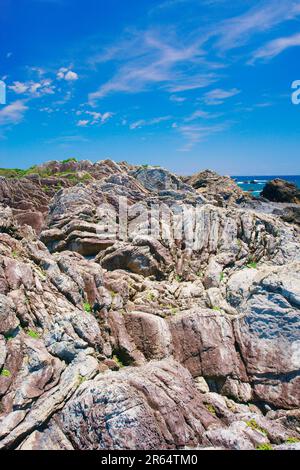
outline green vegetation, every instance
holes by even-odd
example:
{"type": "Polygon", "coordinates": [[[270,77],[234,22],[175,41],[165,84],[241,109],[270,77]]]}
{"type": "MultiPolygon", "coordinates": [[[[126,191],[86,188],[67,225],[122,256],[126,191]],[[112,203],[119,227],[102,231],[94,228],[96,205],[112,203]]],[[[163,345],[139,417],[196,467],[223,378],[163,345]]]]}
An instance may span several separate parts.
{"type": "Polygon", "coordinates": [[[16,250],[13,250],[12,253],[12,257],[15,259],[17,259],[19,254],[18,253],[16,250]]]}
{"type": "Polygon", "coordinates": [[[177,275],[176,274],[175,279],[177,282],[182,282],[183,278],[181,277],[183,276],[177,275]]]}
{"type": "Polygon", "coordinates": [[[85,377],[81,375],[78,376],[78,381],[79,385],[80,385],[86,381],[87,380],[86,377],[85,377]]]}
{"type": "Polygon", "coordinates": [[[38,275],[42,281],[45,281],[47,277],[46,271],[43,269],[39,267],[35,267],[34,269],[35,271],[38,275]]]}
{"type": "Polygon", "coordinates": [[[149,292],[147,295],[147,299],[150,303],[151,302],[155,301],[155,296],[153,292],[149,292]]]}
{"type": "Polygon", "coordinates": [[[92,312],[92,308],[90,304],[88,302],[84,302],[83,307],[86,313],[90,313],[92,312]]]}
{"type": "Polygon", "coordinates": [[[207,404],[205,405],[207,409],[209,412],[210,413],[215,416],[217,415],[215,407],[211,404],[207,404]]]}
{"type": "Polygon", "coordinates": [[[257,267],[257,263],[255,262],[251,262],[247,264],[247,268],[254,269],[258,268],[257,267]]]}
{"type": "Polygon", "coordinates": [[[248,258],[247,265],[246,265],[248,268],[255,269],[257,268],[257,263],[255,259],[251,256],[248,258]]]}
{"type": "Polygon", "coordinates": [[[286,441],[287,444],[295,444],[300,442],[300,439],[292,437],[289,437],[286,441]]]}
{"type": "Polygon", "coordinates": [[[169,308],[170,312],[172,315],[176,315],[179,311],[179,309],[171,306],[169,308]]]}
{"type": "Polygon", "coordinates": [[[222,311],[220,307],[215,306],[211,309],[214,311],[222,312],[220,311],[222,311]]]}
{"type": "Polygon", "coordinates": [[[37,166],[33,166],[25,170],[17,168],[11,169],[0,168],[0,176],[2,176],[8,178],[21,178],[27,175],[32,174],[37,172],[37,166]]]}
{"type": "Polygon", "coordinates": [[[7,378],[11,376],[11,372],[7,369],[2,369],[1,374],[0,374],[2,377],[6,377],[7,378]]]}
{"type": "Polygon", "coordinates": [[[35,339],[39,339],[40,337],[40,335],[36,332],[35,331],[30,329],[30,330],[27,331],[27,335],[35,339]]]}
{"type": "Polygon", "coordinates": [[[62,160],[61,163],[64,164],[71,162],[75,162],[79,161],[75,158],[67,158],[69,159],[62,160]]]}
{"type": "Polygon", "coordinates": [[[114,362],[115,361],[119,368],[123,368],[124,366],[124,365],[121,360],[117,355],[114,355],[113,358],[114,362]]]}
{"type": "Polygon", "coordinates": [[[246,422],[247,426],[254,430],[258,431],[265,435],[267,435],[267,433],[265,429],[260,426],[259,425],[255,420],[256,419],[252,419],[246,422]]]}
{"type": "Polygon", "coordinates": [[[272,445],[268,443],[264,443],[266,444],[262,444],[256,447],[258,448],[255,449],[260,450],[265,450],[269,451],[273,450],[272,445]]]}
{"type": "Polygon", "coordinates": [[[224,278],[225,274],[224,276],[224,272],[223,271],[220,275],[220,282],[223,282],[224,278]]]}

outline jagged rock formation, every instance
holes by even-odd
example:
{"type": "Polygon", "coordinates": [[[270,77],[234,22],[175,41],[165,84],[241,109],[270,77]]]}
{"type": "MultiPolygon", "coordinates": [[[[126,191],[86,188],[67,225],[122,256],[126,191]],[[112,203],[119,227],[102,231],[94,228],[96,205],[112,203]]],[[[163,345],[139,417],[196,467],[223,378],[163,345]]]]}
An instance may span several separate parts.
{"type": "MultiPolygon", "coordinates": [[[[71,161],[66,171],[88,171],[93,177],[76,183],[68,181],[49,198],[43,214],[42,232],[19,218],[17,193],[8,193],[0,211],[0,449],[173,449],[191,447],[238,449],[275,448],[299,448],[300,430],[300,257],[299,233],[296,226],[283,222],[279,217],[249,209],[226,197],[221,205],[219,195],[211,199],[208,192],[200,195],[191,182],[183,181],[165,170],[151,167],[138,168],[106,161],[95,164],[71,161]],[[127,227],[120,211],[126,197],[127,227]],[[163,206],[162,214],[156,209],[163,206]]],[[[39,189],[32,186],[32,179],[25,176],[19,183],[30,188],[28,202],[38,201],[39,189]]],[[[52,162],[42,167],[54,180],[62,169],[60,163],[52,162]]],[[[1,187],[11,184],[11,180],[4,180],[1,187]]]]}
{"type": "Polygon", "coordinates": [[[204,171],[189,177],[182,178],[183,180],[197,190],[197,192],[204,195],[209,201],[221,206],[221,207],[235,203],[241,203],[251,199],[251,196],[247,193],[243,192],[235,182],[229,176],[219,176],[216,172],[209,170],[204,171]]]}

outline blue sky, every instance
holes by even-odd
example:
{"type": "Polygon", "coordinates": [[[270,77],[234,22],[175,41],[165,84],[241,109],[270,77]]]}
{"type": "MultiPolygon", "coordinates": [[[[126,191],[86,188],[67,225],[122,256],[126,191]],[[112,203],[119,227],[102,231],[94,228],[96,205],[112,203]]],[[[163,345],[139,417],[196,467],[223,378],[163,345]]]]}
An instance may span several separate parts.
{"type": "Polygon", "coordinates": [[[74,157],[96,161],[105,158],[140,164],[159,164],[185,175],[207,167],[225,174],[300,174],[300,107],[291,103],[291,83],[300,78],[300,0],[138,0],[0,0],[0,77],[7,85],[7,104],[0,106],[0,166],[24,168],[47,160],[74,157]]]}

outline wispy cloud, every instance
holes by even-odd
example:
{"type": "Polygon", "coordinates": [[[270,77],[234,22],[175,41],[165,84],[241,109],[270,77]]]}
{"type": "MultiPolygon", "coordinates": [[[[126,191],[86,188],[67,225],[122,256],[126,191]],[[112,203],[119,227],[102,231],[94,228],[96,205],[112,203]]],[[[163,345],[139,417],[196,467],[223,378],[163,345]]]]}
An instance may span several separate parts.
{"type": "Polygon", "coordinates": [[[283,37],[275,39],[269,42],[262,47],[255,51],[252,58],[248,63],[253,64],[257,60],[261,59],[266,60],[271,59],[277,56],[286,50],[292,47],[300,46],[300,33],[287,37],[283,37]]]}
{"type": "Polygon", "coordinates": [[[236,88],[234,88],[229,90],[219,89],[215,89],[208,92],[204,94],[204,100],[207,105],[220,105],[224,103],[224,101],[230,98],[239,94],[240,90],[236,88]]]}
{"type": "Polygon", "coordinates": [[[215,119],[223,115],[220,113],[213,113],[201,110],[197,110],[190,115],[185,118],[184,121],[187,122],[191,122],[199,119],[206,120],[215,119]]]}
{"type": "Polygon", "coordinates": [[[155,85],[171,93],[175,93],[193,89],[202,88],[212,83],[215,79],[215,73],[207,70],[208,66],[201,67],[204,55],[201,46],[201,40],[185,44],[172,33],[162,35],[156,31],[151,30],[144,32],[133,33],[131,38],[118,45],[106,50],[103,55],[98,55],[93,58],[93,64],[96,60],[100,63],[113,60],[118,69],[111,79],[100,86],[97,91],[90,93],[89,98],[90,102],[94,103],[110,94],[118,92],[133,93],[144,91],[155,85]]]}
{"type": "Polygon", "coordinates": [[[218,37],[214,46],[223,51],[239,47],[247,43],[252,36],[269,31],[276,26],[284,22],[297,18],[300,14],[300,4],[299,0],[282,0],[278,1],[265,0],[258,2],[257,5],[241,15],[228,19],[219,24],[211,34],[218,37]]]}
{"type": "Polygon", "coordinates": [[[149,126],[156,125],[160,123],[166,121],[168,121],[173,117],[169,116],[161,116],[163,117],[158,117],[148,120],[141,119],[130,124],[129,127],[132,131],[133,130],[146,126],[149,126]]]}
{"type": "Polygon", "coordinates": [[[191,151],[195,145],[209,137],[214,134],[221,132],[225,130],[230,126],[228,122],[223,123],[209,126],[197,125],[182,125],[177,127],[176,130],[182,135],[186,142],[179,150],[185,152],[191,151]]]}
{"type": "Polygon", "coordinates": [[[18,100],[0,109],[0,126],[6,126],[15,125],[21,122],[23,119],[25,113],[28,108],[25,103],[21,100],[18,100]]]}

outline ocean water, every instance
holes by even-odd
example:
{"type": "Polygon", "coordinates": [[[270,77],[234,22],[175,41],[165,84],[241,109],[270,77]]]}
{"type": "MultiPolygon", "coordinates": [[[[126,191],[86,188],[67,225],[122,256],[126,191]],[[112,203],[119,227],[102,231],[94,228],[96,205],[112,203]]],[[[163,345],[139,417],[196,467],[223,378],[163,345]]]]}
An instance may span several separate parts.
{"type": "Polygon", "coordinates": [[[241,188],[245,191],[251,192],[254,196],[259,197],[266,183],[271,180],[278,178],[291,182],[295,184],[300,188],[300,175],[291,176],[291,175],[287,176],[279,175],[272,176],[231,176],[241,188]]]}

